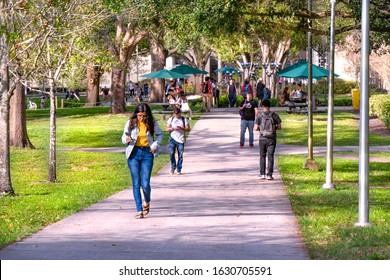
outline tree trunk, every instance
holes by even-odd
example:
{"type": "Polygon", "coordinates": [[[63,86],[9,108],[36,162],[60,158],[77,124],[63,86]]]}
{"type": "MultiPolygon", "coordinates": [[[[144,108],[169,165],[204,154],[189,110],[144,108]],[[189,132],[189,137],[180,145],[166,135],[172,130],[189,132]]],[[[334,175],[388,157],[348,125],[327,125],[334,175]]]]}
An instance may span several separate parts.
{"type": "Polygon", "coordinates": [[[11,179],[10,164],[9,132],[9,103],[10,95],[9,76],[8,67],[6,63],[2,63],[0,71],[2,78],[0,81],[1,82],[0,89],[0,147],[0,195],[1,197],[4,193],[13,195],[14,191],[12,187],[11,179]]]}
{"type": "Polygon", "coordinates": [[[50,79],[50,135],[49,156],[49,174],[48,178],[49,182],[56,182],[56,114],[55,93],[55,87],[53,79],[50,79]]]}
{"type": "MultiPolygon", "coordinates": [[[[161,31],[160,33],[152,37],[150,41],[150,45],[151,63],[152,61],[151,67],[151,71],[157,71],[163,69],[165,65],[166,61],[166,53],[164,52],[164,48],[163,35],[161,31]]],[[[165,84],[163,79],[151,79],[151,89],[152,91],[151,96],[151,100],[155,102],[162,102],[165,94],[164,89],[165,84]]]]}
{"type": "Polygon", "coordinates": [[[26,116],[26,109],[25,100],[24,87],[21,82],[18,82],[14,91],[14,93],[10,100],[10,115],[9,119],[10,123],[10,146],[14,147],[27,148],[25,147],[34,149],[33,145],[30,141],[27,133],[26,116]]]}
{"type": "Polygon", "coordinates": [[[111,81],[112,79],[111,90],[112,94],[111,99],[111,104],[110,113],[116,114],[120,113],[124,113],[126,111],[124,98],[125,98],[125,70],[119,67],[115,67],[112,71],[112,76],[111,81]]]}
{"type": "Polygon", "coordinates": [[[93,65],[89,65],[87,68],[87,101],[85,105],[87,107],[97,106],[100,105],[99,94],[99,90],[100,92],[99,86],[100,78],[101,74],[99,70],[99,66],[93,65]]]}

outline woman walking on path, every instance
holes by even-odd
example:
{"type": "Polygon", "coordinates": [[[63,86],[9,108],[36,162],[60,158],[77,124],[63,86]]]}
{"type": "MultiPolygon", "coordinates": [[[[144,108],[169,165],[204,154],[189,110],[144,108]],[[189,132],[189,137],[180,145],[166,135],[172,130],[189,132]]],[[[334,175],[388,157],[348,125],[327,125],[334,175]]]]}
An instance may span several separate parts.
{"type": "Polygon", "coordinates": [[[154,157],[157,156],[159,144],[162,141],[163,133],[159,126],[157,121],[153,117],[150,108],[147,104],[142,103],[137,106],[132,116],[126,123],[122,137],[122,142],[127,146],[125,154],[128,162],[128,166],[131,174],[133,187],[133,194],[138,214],[133,217],[137,219],[143,218],[148,214],[150,209],[151,193],[150,179],[154,161],[154,157]],[[142,204],[141,187],[145,203],[142,204]],[[154,140],[154,135],[157,138],[154,140]]]}

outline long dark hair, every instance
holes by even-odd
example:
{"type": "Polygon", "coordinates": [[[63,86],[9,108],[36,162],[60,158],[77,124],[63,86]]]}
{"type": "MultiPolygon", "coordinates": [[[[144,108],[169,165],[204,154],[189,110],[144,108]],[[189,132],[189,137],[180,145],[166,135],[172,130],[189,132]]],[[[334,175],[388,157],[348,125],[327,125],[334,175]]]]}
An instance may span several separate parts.
{"type": "Polygon", "coordinates": [[[141,112],[146,112],[146,114],[145,123],[147,127],[147,131],[149,131],[150,135],[154,135],[154,120],[150,107],[145,103],[140,103],[136,108],[133,114],[130,119],[129,130],[133,129],[137,124],[137,114],[141,112]]]}

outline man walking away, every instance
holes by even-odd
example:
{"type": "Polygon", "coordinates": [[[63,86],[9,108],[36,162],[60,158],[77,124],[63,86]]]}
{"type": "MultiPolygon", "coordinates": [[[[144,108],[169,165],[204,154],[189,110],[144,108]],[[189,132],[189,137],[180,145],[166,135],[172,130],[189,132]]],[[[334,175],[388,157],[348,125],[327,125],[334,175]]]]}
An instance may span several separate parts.
{"type": "Polygon", "coordinates": [[[262,78],[260,78],[256,86],[256,96],[258,99],[258,103],[259,107],[261,106],[261,102],[263,99],[263,89],[265,88],[265,84],[262,82],[262,78]]]}
{"type": "Polygon", "coordinates": [[[248,128],[249,138],[249,145],[252,149],[253,148],[254,138],[254,134],[253,132],[255,119],[258,113],[258,106],[257,102],[253,100],[253,94],[251,93],[247,93],[247,95],[246,99],[241,102],[239,106],[240,113],[241,117],[241,123],[240,144],[240,148],[243,148],[245,141],[245,133],[247,128],[248,128]]]}
{"type": "Polygon", "coordinates": [[[267,179],[268,180],[273,180],[274,156],[276,144],[276,130],[281,130],[281,124],[282,122],[279,116],[275,113],[270,111],[270,100],[263,100],[262,103],[263,112],[257,117],[255,126],[255,130],[260,132],[259,142],[260,156],[260,173],[258,178],[261,180],[267,179]],[[267,173],[266,170],[266,157],[267,159],[267,173]]]}

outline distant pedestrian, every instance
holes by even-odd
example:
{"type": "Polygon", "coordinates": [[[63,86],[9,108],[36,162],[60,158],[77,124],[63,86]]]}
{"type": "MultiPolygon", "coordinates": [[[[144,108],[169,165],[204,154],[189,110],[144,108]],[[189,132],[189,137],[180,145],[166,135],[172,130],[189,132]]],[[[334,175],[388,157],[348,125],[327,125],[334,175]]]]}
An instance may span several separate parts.
{"type": "Polygon", "coordinates": [[[265,85],[262,81],[262,78],[260,78],[256,86],[256,96],[258,99],[258,103],[259,107],[261,106],[261,102],[263,99],[263,91],[265,87],[265,85]]]}
{"type": "Polygon", "coordinates": [[[280,130],[282,121],[279,116],[275,113],[270,111],[270,100],[263,100],[262,105],[263,111],[256,119],[255,130],[260,132],[259,142],[260,158],[260,173],[258,178],[261,180],[267,179],[268,180],[273,180],[274,156],[276,145],[276,138],[277,140],[276,130],[280,130]],[[267,160],[267,167],[266,164],[266,158],[267,160]]]}
{"type": "Polygon", "coordinates": [[[168,149],[170,155],[170,159],[171,165],[170,174],[173,175],[176,169],[177,174],[181,175],[182,168],[183,164],[183,158],[185,138],[185,132],[190,132],[190,125],[188,119],[182,116],[181,117],[181,112],[180,108],[175,108],[173,111],[173,116],[168,119],[166,127],[166,131],[170,132],[170,138],[169,142],[168,149]],[[177,151],[177,163],[176,160],[176,149],[177,151]]]}
{"type": "Polygon", "coordinates": [[[102,90],[103,98],[106,102],[108,100],[109,90],[105,85],[103,89],[102,90]]]}
{"type": "Polygon", "coordinates": [[[207,112],[205,111],[210,112],[210,111],[212,104],[213,93],[212,90],[212,85],[210,81],[210,77],[206,76],[205,80],[201,85],[202,104],[202,111],[207,112]]]}
{"type": "Polygon", "coordinates": [[[132,178],[133,192],[137,213],[134,217],[136,219],[140,219],[149,214],[151,198],[151,191],[150,180],[155,156],[157,156],[159,144],[161,143],[163,137],[163,133],[157,122],[153,117],[150,107],[147,104],[143,103],[137,106],[133,114],[127,122],[124,128],[122,139],[123,144],[127,145],[125,153],[128,165],[132,178]],[[142,201],[141,188],[144,199],[144,205],[142,201]]]}
{"type": "Polygon", "coordinates": [[[142,91],[140,85],[139,87],[139,83],[135,83],[134,88],[134,102],[138,104],[141,102],[142,95],[142,91]]]}
{"type": "Polygon", "coordinates": [[[134,85],[131,80],[129,83],[129,92],[131,98],[134,94],[134,85]]]}
{"type": "Polygon", "coordinates": [[[241,92],[244,99],[246,99],[247,94],[250,93],[253,95],[253,89],[251,84],[250,83],[249,79],[245,79],[244,83],[241,88],[241,92]]]}
{"type": "Polygon", "coordinates": [[[41,97],[40,102],[40,109],[45,109],[46,107],[45,103],[46,99],[46,97],[44,93],[41,97]]]}
{"type": "Polygon", "coordinates": [[[249,138],[249,145],[252,149],[254,146],[254,134],[253,132],[255,119],[258,113],[258,104],[257,102],[253,100],[253,94],[249,92],[250,93],[247,93],[246,99],[241,102],[239,106],[240,113],[241,117],[240,138],[240,148],[243,148],[245,143],[245,133],[248,128],[249,138]]]}
{"type": "Polygon", "coordinates": [[[231,108],[236,107],[237,95],[237,90],[235,82],[232,78],[231,80],[230,78],[228,88],[227,87],[228,96],[229,108],[231,108]]]}
{"type": "Polygon", "coordinates": [[[193,119],[192,118],[192,111],[189,105],[188,99],[187,99],[186,95],[182,92],[177,102],[179,105],[180,103],[180,108],[182,113],[189,113],[189,120],[193,119]]]}
{"type": "Polygon", "coordinates": [[[218,87],[216,86],[213,90],[213,103],[214,107],[218,107],[217,108],[219,107],[219,103],[220,91],[218,87]]]}

